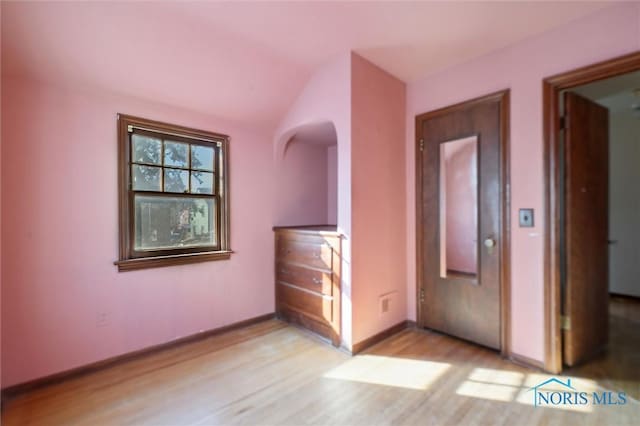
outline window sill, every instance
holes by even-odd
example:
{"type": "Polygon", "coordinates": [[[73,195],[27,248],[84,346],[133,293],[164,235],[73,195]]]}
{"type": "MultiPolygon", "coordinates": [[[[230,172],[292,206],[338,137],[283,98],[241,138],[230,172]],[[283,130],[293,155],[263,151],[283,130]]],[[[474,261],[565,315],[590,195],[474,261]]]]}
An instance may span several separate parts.
{"type": "Polygon", "coordinates": [[[135,270],[162,267],[218,260],[228,260],[233,252],[229,251],[220,251],[196,253],[163,256],[139,258],[115,261],[114,263],[118,268],[118,272],[123,272],[135,270]]]}

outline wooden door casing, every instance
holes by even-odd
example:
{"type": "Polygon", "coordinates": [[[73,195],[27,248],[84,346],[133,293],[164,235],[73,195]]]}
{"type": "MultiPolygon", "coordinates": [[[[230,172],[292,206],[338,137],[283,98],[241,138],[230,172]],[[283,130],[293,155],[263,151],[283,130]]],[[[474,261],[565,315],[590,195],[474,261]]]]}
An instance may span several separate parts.
{"type": "Polygon", "coordinates": [[[561,308],[561,259],[560,222],[563,214],[561,202],[564,189],[561,184],[560,168],[559,164],[563,161],[560,154],[560,98],[562,91],[609,78],[640,70],[640,50],[631,53],[584,66],[544,78],[542,87],[543,97],[544,173],[544,209],[543,213],[544,233],[544,310],[545,346],[543,369],[556,375],[562,371],[562,332],[560,324],[561,308]]]}

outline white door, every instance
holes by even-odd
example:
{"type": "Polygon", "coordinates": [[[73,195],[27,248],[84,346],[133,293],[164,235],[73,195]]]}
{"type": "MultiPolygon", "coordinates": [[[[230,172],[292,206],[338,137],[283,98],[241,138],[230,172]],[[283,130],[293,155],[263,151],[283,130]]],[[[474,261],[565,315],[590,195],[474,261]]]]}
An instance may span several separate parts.
{"type": "Polygon", "coordinates": [[[636,116],[630,112],[612,112],[610,118],[610,125],[609,228],[609,289],[611,293],[640,297],[640,162],[640,117],[636,116]]]}

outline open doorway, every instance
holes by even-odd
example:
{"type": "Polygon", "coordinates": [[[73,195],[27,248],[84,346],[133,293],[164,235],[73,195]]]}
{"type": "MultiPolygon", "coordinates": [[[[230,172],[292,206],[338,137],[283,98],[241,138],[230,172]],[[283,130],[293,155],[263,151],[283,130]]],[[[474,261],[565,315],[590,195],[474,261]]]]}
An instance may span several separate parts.
{"type": "Polygon", "coordinates": [[[553,77],[545,81],[545,124],[547,131],[547,157],[549,169],[548,256],[548,281],[545,289],[548,332],[545,368],[551,371],[586,377],[605,382],[635,398],[640,396],[636,384],[640,359],[640,262],[640,132],[640,53],[553,77]]]}
{"type": "Polygon", "coordinates": [[[609,260],[608,283],[608,292],[612,295],[640,300],[640,218],[640,71],[638,71],[577,87],[571,91],[607,109],[609,117],[608,148],[609,157],[608,188],[608,256],[609,260]]]}

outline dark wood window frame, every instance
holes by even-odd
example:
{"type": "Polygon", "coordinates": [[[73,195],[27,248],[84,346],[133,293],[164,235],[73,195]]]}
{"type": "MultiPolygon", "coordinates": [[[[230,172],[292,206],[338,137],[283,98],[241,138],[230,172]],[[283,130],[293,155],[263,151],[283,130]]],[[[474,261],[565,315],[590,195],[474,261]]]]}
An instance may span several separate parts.
{"type": "MultiPolygon", "coordinates": [[[[230,248],[229,197],[229,178],[228,155],[229,136],[122,114],[118,114],[118,175],[119,197],[119,260],[115,262],[119,271],[126,271],[207,261],[229,259],[232,253],[230,248]],[[214,189],[212,195],[158,191],[137,191],[133,189],[131,172],[133,163],[132,158],[132,134],[137,134],[186,143],[192,146],[202,145],[214,148],[215,155],[214,159],[215,163],[213,181],[214,189]],[[134,194],[147,195],[154,195],[158,197],[182,197],[210,199],[215,201],[214,229],[217,237],[215,243],[209,246],[169,248],[150,250],[135,250],[135,231],[134,217],[135,213],[134,194]]],[[[165,170],[173,168],[162,163],[158,166],[163,176],[165,170]]],[[[194,168],[190,164],[185,170],[190,171],[194,168]]]]}

